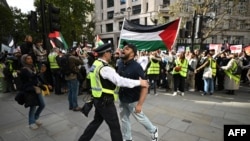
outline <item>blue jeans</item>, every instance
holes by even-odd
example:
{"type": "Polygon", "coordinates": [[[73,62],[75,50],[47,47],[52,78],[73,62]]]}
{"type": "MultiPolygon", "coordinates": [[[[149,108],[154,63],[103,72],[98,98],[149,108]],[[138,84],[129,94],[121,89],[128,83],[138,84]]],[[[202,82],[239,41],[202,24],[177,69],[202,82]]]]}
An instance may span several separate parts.
{"type": "Polygon", "coordinates": [[[206,94],[210,93],[210,94],[214,93],[214,82],[213,78],[204,78],[204,91],[206,94]]]}
{"type": "Polygon", "coordinates": [[[36,120],[38,120],[40,116],[41,113],[45,107],[45,104],[44,99],[42,95],[43,94],[38,94],[38,98],[39,102],[38,108],[35,106],[31,106],[29,112],[29,125],[32,124],[34,124],[36,120]]]}
{"type": "Polygon", "coordinates": [[[68,94],[69,108],[72,109],[76,108],[78,107],[78,103],[77,98],[79,90],[79,81],[76,79],[72,79],[74,80],[67,80],[68,90],[68,94]]]}
{"type": "Polygon", "coordinates": [[[142,111],[139,113],[135,113],[135,109],[137,102],[131,103],[122,103],[121,101],[120,106],[120,112],[121,124],[121,128],[124,141],[125,140],[132,140],[131,129],[130,119],[129,118],[130,114],[132,114],[137,121],[142,125],[144,126],[146,130],[150,133],[154,133],[156,129],[156,128],[147,117],[142,111]]]}

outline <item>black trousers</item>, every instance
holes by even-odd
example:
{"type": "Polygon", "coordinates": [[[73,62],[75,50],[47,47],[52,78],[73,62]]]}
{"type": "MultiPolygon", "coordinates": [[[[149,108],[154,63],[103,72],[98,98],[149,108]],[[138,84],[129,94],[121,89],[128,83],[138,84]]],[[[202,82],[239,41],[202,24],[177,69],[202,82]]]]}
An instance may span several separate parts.
{"type": "Polygon", "coordinates": [[[108,125],[110,129],[111,139],[113,141],[123,141],[118,117],[116,108],[114,104],[114,102],[112,102],[108,104],[104,104],[102,99],[94,99],[95,113],[94,118],[90,124],[87,127],[81,136],[78,141],[90,141],[99,127],[102,123],[105,119],[105,121],[108,125]]]}
{"type": "Polygon", "coordinates": [[[201,71],[197,73],[196,72],[195,79],[195,85],[197,90],[200,91],[204,91],[204,87],[203,74],[203,70],[201,71]]]}
{"type": "Polygon", "coordinates": [[[173,75],[174,85],[174,90],[176,93],[178,89],[180,92],[184,92],[185,90],[185,77],[183,77],[179,74],[175,74],[173,75]]]}
{"type": "Polygon", "coordinates": [[[54,91],[55,89],[54,93],[58,95],[59,94],[63,94],[61,91],[62,83],[61,85],[62,82],[60,69],[51,69],[52,77],[53,75],[53,79],[54,83],[53,81],[54,91]]]}

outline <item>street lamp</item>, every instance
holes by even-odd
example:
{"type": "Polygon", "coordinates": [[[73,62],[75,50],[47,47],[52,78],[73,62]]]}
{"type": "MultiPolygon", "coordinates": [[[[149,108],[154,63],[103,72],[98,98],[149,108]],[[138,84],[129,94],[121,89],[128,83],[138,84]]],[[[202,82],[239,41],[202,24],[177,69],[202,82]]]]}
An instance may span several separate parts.
{"type": "Polygon", "coordinates": [[[128,16],[128,20],[130,20],[130,17],[131,7],[129,7],[127,8],[128,16]]]}

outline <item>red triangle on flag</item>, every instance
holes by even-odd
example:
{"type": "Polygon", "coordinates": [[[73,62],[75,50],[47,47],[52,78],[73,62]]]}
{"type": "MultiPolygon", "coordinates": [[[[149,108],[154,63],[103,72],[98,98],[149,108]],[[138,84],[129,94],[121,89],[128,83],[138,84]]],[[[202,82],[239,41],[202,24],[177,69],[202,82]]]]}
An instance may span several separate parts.
{"type": "Polygon", "coordinates": [[[49,33],[49,38],[53,38],[60,37],[60,32],[56,31],[49,33]]]}
{"type": "Polygon", "coordinates": [[[178,33],[178,31],[180,19],[178,19],[169,24],[169,26],[165,28],[165,30],[159,34],[159,35],[164,43],[168,49],[169,50],[171,50],[172,46],[174,43],[178,33]]]}

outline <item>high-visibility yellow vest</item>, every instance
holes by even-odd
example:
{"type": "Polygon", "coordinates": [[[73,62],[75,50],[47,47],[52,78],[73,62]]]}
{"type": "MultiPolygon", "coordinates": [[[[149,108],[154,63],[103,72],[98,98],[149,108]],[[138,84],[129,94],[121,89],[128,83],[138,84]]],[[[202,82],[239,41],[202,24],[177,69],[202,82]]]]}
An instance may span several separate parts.
{"type": "Polygon", "coordinates": [[[59,66],[56,60],[56,58],[57,54],[53,52],[48,55],[48,59],[50,63],[50,67],[51,69],[55,69],[59,68],[59,66]]]}
{"type": "Polygon", "coordinates": [[[215,76],[216,74],[216,63],[214,59],[210,58],[209,60],[210,62],[210,66],[212,70],[212,76],[215,76]]]}
{"type": "Polygon", "coordinates": [[[92,67],[94,67],[94,71],[92,73],[90,70],[89,75],[89,76],[91,84],[91,88],[93,97],[98,98],[100,98],[102,95],[102,93],[111,94],[114,96],[114,100],[117,100],[118,98],[118,93],[119,87],[117,87],[113,90],[112,90],[105,88],[102,87],[100,76],[100,69],[104,66],[103,62],[99,61],[101,60],[97,60],[93,63],[92,67]]]}
{"type": "MultiPolygon", "coordinates": [[[[3,71],[3,70],[5,67],[5,65],[0,63],[0,70],[3,71]]],[[[2,71],[1,73],[0,71],[0,76],[1,78],[5,76],[4,75],[2,71]]]]}
{"type": "Polygon", "coordinates": [[[13,61],[11,60],[7,60],[7,61],[9,64],[9,69],[11,73],[13,70],[13,61]]]}
{"type": "Polygon", "coordinates": [[[242,76],[238,75],[234,75],[233,73],[233,69],[234,71],[237,67],[237,64],[234,60],[233,66],[234,67],[232,67],[228,70],[226,70],[224,71],[227,76],[231,79],[232,79],[238,84],[240,81],[240,77],[242,76]]]}
{"type": "Polygon", "coordinates": [[[152,59],[150,59],[150,65],[147,71],[147,74],[160,74],[160,66],[159,62],[156,62],[156,64],[153,60],[152,62],[152,59]]]}
{"type": "Polygon", "coordinates": [[[184,59],[184,61],[182,63],[180,59],[176,59],[175,62],[176,66],[181,66],[181,70],[177,72],[176,73],[175,69],[173,69],[172,74],[179,74],[184,77],[188,76],[187,75],[188,67],[188,63],[187,59],[184,59]]]}

